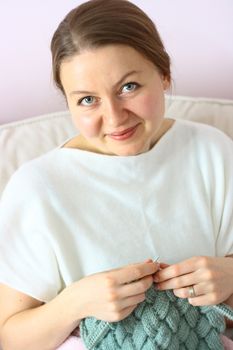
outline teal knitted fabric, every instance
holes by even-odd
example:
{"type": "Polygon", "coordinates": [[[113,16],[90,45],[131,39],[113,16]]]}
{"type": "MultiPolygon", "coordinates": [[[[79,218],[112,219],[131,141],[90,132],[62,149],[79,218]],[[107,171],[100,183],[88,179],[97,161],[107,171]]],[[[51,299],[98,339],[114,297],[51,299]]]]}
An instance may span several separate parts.
{"type": "Polygon", "coordinates": [[[177,298],[172,291],[157,291],[153,285],[147,292],[145,301],[139,304],[137,308],[125,319],[121,321],[112,323],[101,321],[91,317],[81,321],[80,328],[81,336],[87,349],[100,350],[151,350],[158,349],[181,350],[219,350],[224,349],[221,341],[220,334],[224,332],[225,328],[224,315],[233,320],[233,309],[223,304],[214,306],[196,307],[190,305],[186,299],[177,298]]]}

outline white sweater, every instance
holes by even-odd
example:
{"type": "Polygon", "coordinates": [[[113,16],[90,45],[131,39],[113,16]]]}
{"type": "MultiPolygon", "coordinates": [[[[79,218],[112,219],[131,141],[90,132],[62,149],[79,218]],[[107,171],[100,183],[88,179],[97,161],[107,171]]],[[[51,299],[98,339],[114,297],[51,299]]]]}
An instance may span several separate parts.
{"type": "Polygon", "coordinates": [[[171,128],[150,151],[139,155],[126,157],[102,155],[76,149],[59,147],[42,156],[23,165],[11,178],[3,194],[0,207],[0,281],[37,299],[47,302],[56,296],[64,287],[86,275],[159,256],[161,262],[174,263],[192,256],[206,255],[211,256],[223,256],[233,253],[233,142],[221,132],[211,127],[197,123],[177,120],[171,128]]]}

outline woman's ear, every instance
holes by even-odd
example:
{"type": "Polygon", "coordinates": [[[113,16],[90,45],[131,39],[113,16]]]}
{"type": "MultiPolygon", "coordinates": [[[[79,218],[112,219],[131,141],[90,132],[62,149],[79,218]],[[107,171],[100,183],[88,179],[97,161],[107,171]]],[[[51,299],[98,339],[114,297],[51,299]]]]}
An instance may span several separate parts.
{"type": "Polygon", "coordinates": [[[170,79],[169,78],[165,76],[164,78],[163,76],[163,88],[164,90],[168,90],[170,87],[170,79]]]}

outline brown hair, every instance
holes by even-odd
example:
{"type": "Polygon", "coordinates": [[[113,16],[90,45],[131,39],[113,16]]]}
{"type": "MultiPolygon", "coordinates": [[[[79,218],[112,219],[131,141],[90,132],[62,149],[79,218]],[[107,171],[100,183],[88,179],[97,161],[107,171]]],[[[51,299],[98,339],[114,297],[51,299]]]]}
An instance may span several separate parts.
{"type": "Polygon", "coordinates": [[[132,3],[126,0],[90,0],[71,10],[59,25],[53,36],[51,44],[53,72],[53,76],[56,86],[64,93],[60,77],[60,67],[62,62],[82,52],[82,50],[96,48],[110,44],[124,44],[132,47],[142,54],[154,64],[160,73],[170,81],[171,80],[170,65],[170,60],[169,56],[165,50],[161,39],[157,30],[153,22],[142,10],[132,3]]]}

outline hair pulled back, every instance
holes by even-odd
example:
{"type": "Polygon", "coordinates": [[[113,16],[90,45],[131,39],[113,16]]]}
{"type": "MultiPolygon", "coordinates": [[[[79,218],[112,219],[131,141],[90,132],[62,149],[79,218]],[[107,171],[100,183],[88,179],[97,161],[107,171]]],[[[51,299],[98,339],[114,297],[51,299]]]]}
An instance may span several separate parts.
{"type": "Polygon", "coordinates": [[[51,43],[53,74],[54,81],[57,87],[64,93],[60,77],[60,69],[62,62],[69,59],[87,49],[93,49],[112,44],[122,44],[132,47],[143,55],[154,64],[160,73],[170,81],[171,80],[170,65],[170,60],[169,56],[166,52],[159,34],[152,20],[139,8],[134,4],[126,0],[90,0],[71,10],[59,25],[54,34],[51,43]]]}

